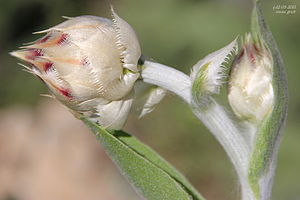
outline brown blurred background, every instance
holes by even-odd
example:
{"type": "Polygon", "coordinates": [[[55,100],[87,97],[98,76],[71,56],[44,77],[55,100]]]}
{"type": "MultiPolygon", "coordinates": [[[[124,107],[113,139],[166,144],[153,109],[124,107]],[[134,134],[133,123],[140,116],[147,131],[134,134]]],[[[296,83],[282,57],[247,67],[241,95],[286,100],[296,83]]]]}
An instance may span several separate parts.
{"type": "MultiPolygon", "coordinates": [[[[142,198],[136,195],[106,155],[101,147],[83,124],[77,120],[59,103],[39,95],[47,92],[45,86],[34,77],[23,72],[16,59],[9,57],[8,53],[24,43],[33,40],[40,36],[31,35],[32,32],[47,28],[63,21],[61,16],[96,15],[110,18],[109,7],[110,1],[90,0],[85,1],[75,0],[54,0],[50,1],[36,0],[0,0],[0,200],[45,200],[49,199],[64,200],[137,200],[142,198]]],[[[227,44],[238,35],[243,35],[249,28],[251,1],[239,0],[121,0],[111,1],[119,14],[133,26],[139,37],[144,54],[160,62],[175,67],[188,74],[192,65],[205,55],[227,44]]],[[[237,181],[232,167],[221,147],[207,130],[193,115],[187,106],[175,96],[170,94],[152,113],[139,120],[134,107],[125,129],[152,147],[181,171],[208,200],[232,200],[239,199],[237,181]]],[[[299,157],[300,149],[300,91],[299,86],[300,15],[297,9],[295,14],[287,15],[276,13],[272,8],[277,5],[295,5],[299,7],[299,0],[271,0],[263,2],[266,17],[280,48],[285,62],[288,75],[290,99],[289,114],[285,133],[279,155],[278,166],[273,193],[273,200],[300,200],[300,161],[299,157]]]]}

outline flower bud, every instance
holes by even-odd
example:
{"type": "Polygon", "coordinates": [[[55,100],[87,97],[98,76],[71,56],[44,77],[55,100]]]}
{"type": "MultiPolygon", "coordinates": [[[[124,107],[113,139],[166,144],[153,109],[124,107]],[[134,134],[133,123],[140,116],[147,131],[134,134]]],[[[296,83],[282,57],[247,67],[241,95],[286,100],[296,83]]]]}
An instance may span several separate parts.
{"type": "Polygon", "coordinates": [[[229,81],[229,91],[228,98],[231,106],[236,115],[242,119],[247,120],[253,123],[258,124],[264,120],[268,114],[272,111],[274,103],[274,95],[272,83],[273,69],[273,60],[270,52],[261,39],[254,43],[251,35],[247,33],[243,46],[242,52],[238,55],[233,63],[229,81]]]}
{"type": "Polygon", "coordinates": [[[82,16],[71,18],[60,24],[39,33],[46,33],[45,36],[20,50],[12,52],[11,55],[15,56],[29,63],[33,67],[28,69],[46,83],[53,96],[77,114],[83,114],[88,117],[95,118],[103,126],[107,128],[118,129],[122,128],[131,106],[132,98],[132,89],[139,76],[137,64],[141,54],[139,43],[134,31],[129,24],[122,19],[112,10],[113,20],[92,16],[82,16]]]}
{"type": "Polygon", "coordinates": [[[192,82],[199,80],[197,81],[201,82],[200,87],[201,88],[197,88],[197,89],[210,94],[218,94],[224,78],[225,76],[224,71],[225,69],[224,64],[228,62],[230,60],[229,57],[236,54],[237,48],[237,39],[236,39],[226,46],[214,52],[209,54],[204,58],[196,63],[193,67],[190,75],[192,82]]]}

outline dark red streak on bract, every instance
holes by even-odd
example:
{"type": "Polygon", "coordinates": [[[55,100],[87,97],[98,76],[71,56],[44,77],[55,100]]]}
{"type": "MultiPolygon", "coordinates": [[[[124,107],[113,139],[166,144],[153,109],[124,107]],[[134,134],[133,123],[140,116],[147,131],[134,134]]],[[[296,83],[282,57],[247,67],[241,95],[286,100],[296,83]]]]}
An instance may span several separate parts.
{"type": "Polygon", "coordinates": [[[40,49],[28,49],[28,54],[25,58],[30,60],[34,60],[36,57],[43,56],[43,55],[40,49]]]}
{"type": "Polygon", "coordinates": [[[48,35],[46,36],[37,42],[38,43],[44,43],[49,40],[49,38],[52,36],[48,35]]]}
{"type": "Polygon", "coordinates": [[[63,33],[65,34],[62,34],[57,42],[57,44],[61,45],[62,44],[66,42],[69,36],[70,35],[63,33]]]}
{"type": "Polygon", "coordinates": [[[52,69],[53,63],[50,62],[46,62],[44,65],[44,71],[46,71],[47,72],[51,67],[52,69]]]}
{"type": "Polygon", "coordinates": [[[72,98],[71,92],[67,89],[58,89],[60,93],[64,96],[68,98],[72,98]]]}

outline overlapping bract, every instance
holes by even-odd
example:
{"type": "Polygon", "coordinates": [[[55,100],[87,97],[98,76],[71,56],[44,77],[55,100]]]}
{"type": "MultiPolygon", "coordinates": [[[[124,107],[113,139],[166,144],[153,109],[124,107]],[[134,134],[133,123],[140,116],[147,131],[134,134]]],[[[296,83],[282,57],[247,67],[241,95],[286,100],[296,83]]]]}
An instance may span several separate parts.
{"type": "Polygon", "coordinates": [[[32,65],[26,68],[31,72],[43,80],[55,98],[59,100],[76,114],[82,114],[97,122],[104,127],[114,129],[121,129],[126,119],[133,100],[132,88],[139,75],[137,64],[141,54],[139,43],[134,31],[129,24],[122,19],[112,10],[113,20],[92,16],[82,16],[71,18],[60,24],[44,31],[37,33],[47,33],[44,37],[26,46],[21,50],[10,53],[32,65]]]}

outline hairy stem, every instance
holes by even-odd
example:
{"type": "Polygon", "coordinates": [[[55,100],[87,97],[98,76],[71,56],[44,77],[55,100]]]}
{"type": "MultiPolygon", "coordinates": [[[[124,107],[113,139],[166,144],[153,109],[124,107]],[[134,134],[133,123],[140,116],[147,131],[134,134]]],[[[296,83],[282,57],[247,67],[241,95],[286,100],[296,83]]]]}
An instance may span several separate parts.
{"type": "Polygon", "coordinates": [[[154,62],[148,61],[146,60],[143,65],[143,68],[141,73],[141,77],[142,77],[144,82],[162,87],[174,93],[180,97],[186,102],[189,104],[191,103],[191,82],[189,77],[185,74],[173,68],[154,62]]]}
{"type": "Polygon", "coordinates": [[[209,107],[204,110],[198,106],[193,103],[194,108],[192,109],[194,113],[210,131],[218,141],[223,147],[231,161],[236,171],[241,187],[241,194],[243,200],[255,200],[254,195],[248,181],[247,173],[248,169],[249,158],[250,152],[249,146],[242,135],[240,130],[229,117],[227,112],[225,111],[223,107],[218,104],[215,100],[211,99],[209,107]]]}
{"type": "Polygon", "coordinates": [[[221,106],[211,98],[209,100],[210,102],[207,108],[203,109],[195,104],[192,99],[191,92],[191,88],[192,86],[190,77],[183,73],[173,68],[157,63],[149,61],[145,61],[142,69],[141,76],[144,82],[156,85],[166,89],[181,97],[185,102],[189,104],[194,113],[205,125],[213,134],[225,150],[234,166],[240,181],[242,193],[242,200],[255,200],[254,196],[248,181],[248,165],[249,161],[250,147],[245,140],[245,139],[241,134],[241,128],[236,125],[222,106],[221,106]]]}

